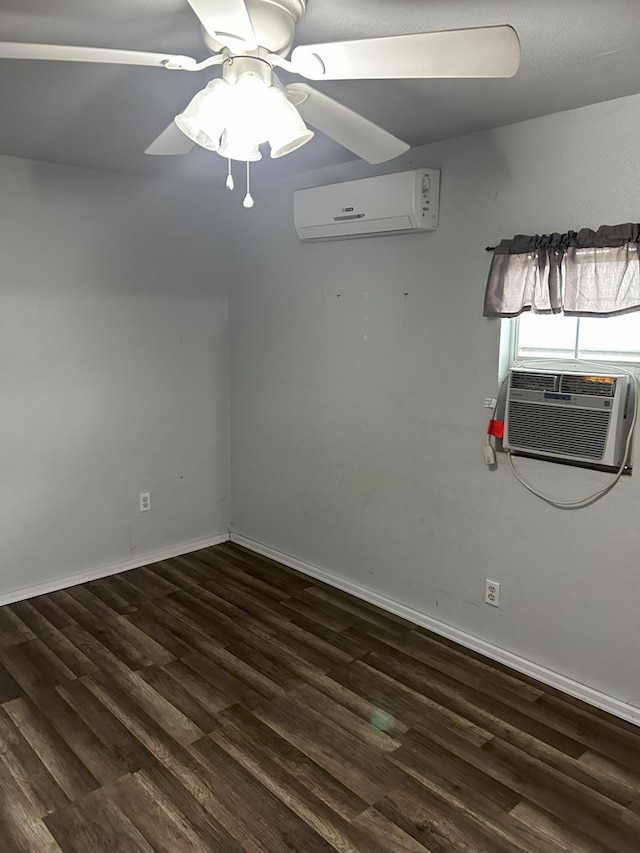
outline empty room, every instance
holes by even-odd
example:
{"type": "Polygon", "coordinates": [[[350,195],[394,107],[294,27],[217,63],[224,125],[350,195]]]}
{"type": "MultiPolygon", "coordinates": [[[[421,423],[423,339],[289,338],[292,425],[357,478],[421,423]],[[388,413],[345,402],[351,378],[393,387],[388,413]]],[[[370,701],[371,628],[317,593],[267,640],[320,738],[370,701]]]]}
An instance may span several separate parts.
{"type": "Polygon", "coordinates": [[[636,853],[640,850],[640,554],[638,440],[640,345],[640,20],[634,0],[503,2],[384,0],[0,0],[0,851],[10,853],[636,853]]]}

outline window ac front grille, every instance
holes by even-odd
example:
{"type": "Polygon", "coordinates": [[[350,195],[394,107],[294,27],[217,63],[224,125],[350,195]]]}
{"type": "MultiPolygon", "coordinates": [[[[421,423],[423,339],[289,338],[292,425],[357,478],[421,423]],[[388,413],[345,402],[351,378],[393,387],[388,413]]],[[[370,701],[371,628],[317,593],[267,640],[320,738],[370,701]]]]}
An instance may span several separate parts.
{"type": "Polygon", "coordinates": [[[578,456],[597,461],[602,461],[605,452],[611,416],[611,411],[597,411],[557,406],[551,406],[520,402],[512,400],[509,412],[509,442],[533,452],[545,452],[568,456],[578,456]]]}
{"type": "Polygon", "coordinates": [[[612,377],[607,377],[564,374],[562,374],[560,384],[560,390],[564,393],[614,398],[615,394],[616,379],[612,377]]]}
{"type": "Polygon", "coordinates": [[[517,371],[511,372],[511,388],[534,390],[556,391],[559,378],[558,374],[517,371]]]}
{"type": "Polygon", "coordinates": [[[555,460],[615,469],[622,465],[630,422],[628,392],[631,388],[629,376],[619,373],[595,375],[583,370],[556,372],[524,367],[511,370],[507,391],[503,448],[512,452],[555,460]]]}

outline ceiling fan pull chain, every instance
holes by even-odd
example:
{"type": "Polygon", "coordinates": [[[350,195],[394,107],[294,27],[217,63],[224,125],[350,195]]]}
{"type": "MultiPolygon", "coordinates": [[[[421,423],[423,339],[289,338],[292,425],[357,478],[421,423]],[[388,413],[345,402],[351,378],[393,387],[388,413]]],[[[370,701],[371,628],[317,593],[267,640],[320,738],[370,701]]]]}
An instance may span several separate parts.
{"type": "Polygon", "coordinates": [[[228,157],[228,172],[226,180],[226,186],[228,190],[232,191],[234,188],[234,181],[232,173],[231,159],[228,157]]]}
{"type": "Polygon", "coordinates": [[[250,192],[250,163],[251,162],[247,161],[246,166],[246,183],[247,191],[245,197],[243,201],[243,206],[246,208],[252,208],[254,205],[254,201],[252,196],[250,192]]]}

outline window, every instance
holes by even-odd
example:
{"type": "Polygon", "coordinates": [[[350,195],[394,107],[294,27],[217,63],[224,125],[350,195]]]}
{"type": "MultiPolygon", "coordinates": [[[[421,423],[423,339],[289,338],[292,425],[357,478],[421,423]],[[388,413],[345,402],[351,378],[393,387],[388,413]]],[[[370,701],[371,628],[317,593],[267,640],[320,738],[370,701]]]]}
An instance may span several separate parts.
{"type": "Polygon", "coordinates": [[[640,364],[640,311],[612,317],[568,317],[561,314],[545,315],[526,312],[516,319],[507,321],[510,338],[510,360],[531,358],[558,359],[578,359],[640,364]]]}

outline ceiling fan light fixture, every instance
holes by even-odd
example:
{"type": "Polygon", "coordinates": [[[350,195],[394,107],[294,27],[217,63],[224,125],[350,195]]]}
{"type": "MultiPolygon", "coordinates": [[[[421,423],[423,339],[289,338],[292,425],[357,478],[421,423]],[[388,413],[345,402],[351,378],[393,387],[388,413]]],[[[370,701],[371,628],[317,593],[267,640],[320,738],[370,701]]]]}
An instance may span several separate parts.
{"type": "Polygon", "coordinates": [[[283,91],[271,90],[271,102],[270,129],[268,140],[271,151],[271,158],[278,158],[293,152],[311,140],[315,134],[306,125],[296,108],[289,101],[283,91]]]}
{"type": "Polygon", "coordinates": [[[208,83],[206,87],[195,95],[184,111],[175,117],[175,122],[179,129],[190,139],[197,144],[211,151],[217,151],[220,146],[220,140],[226,124],[227,118],[229,98],[229,85],[224,79],[216,78],[208,83]]]}

